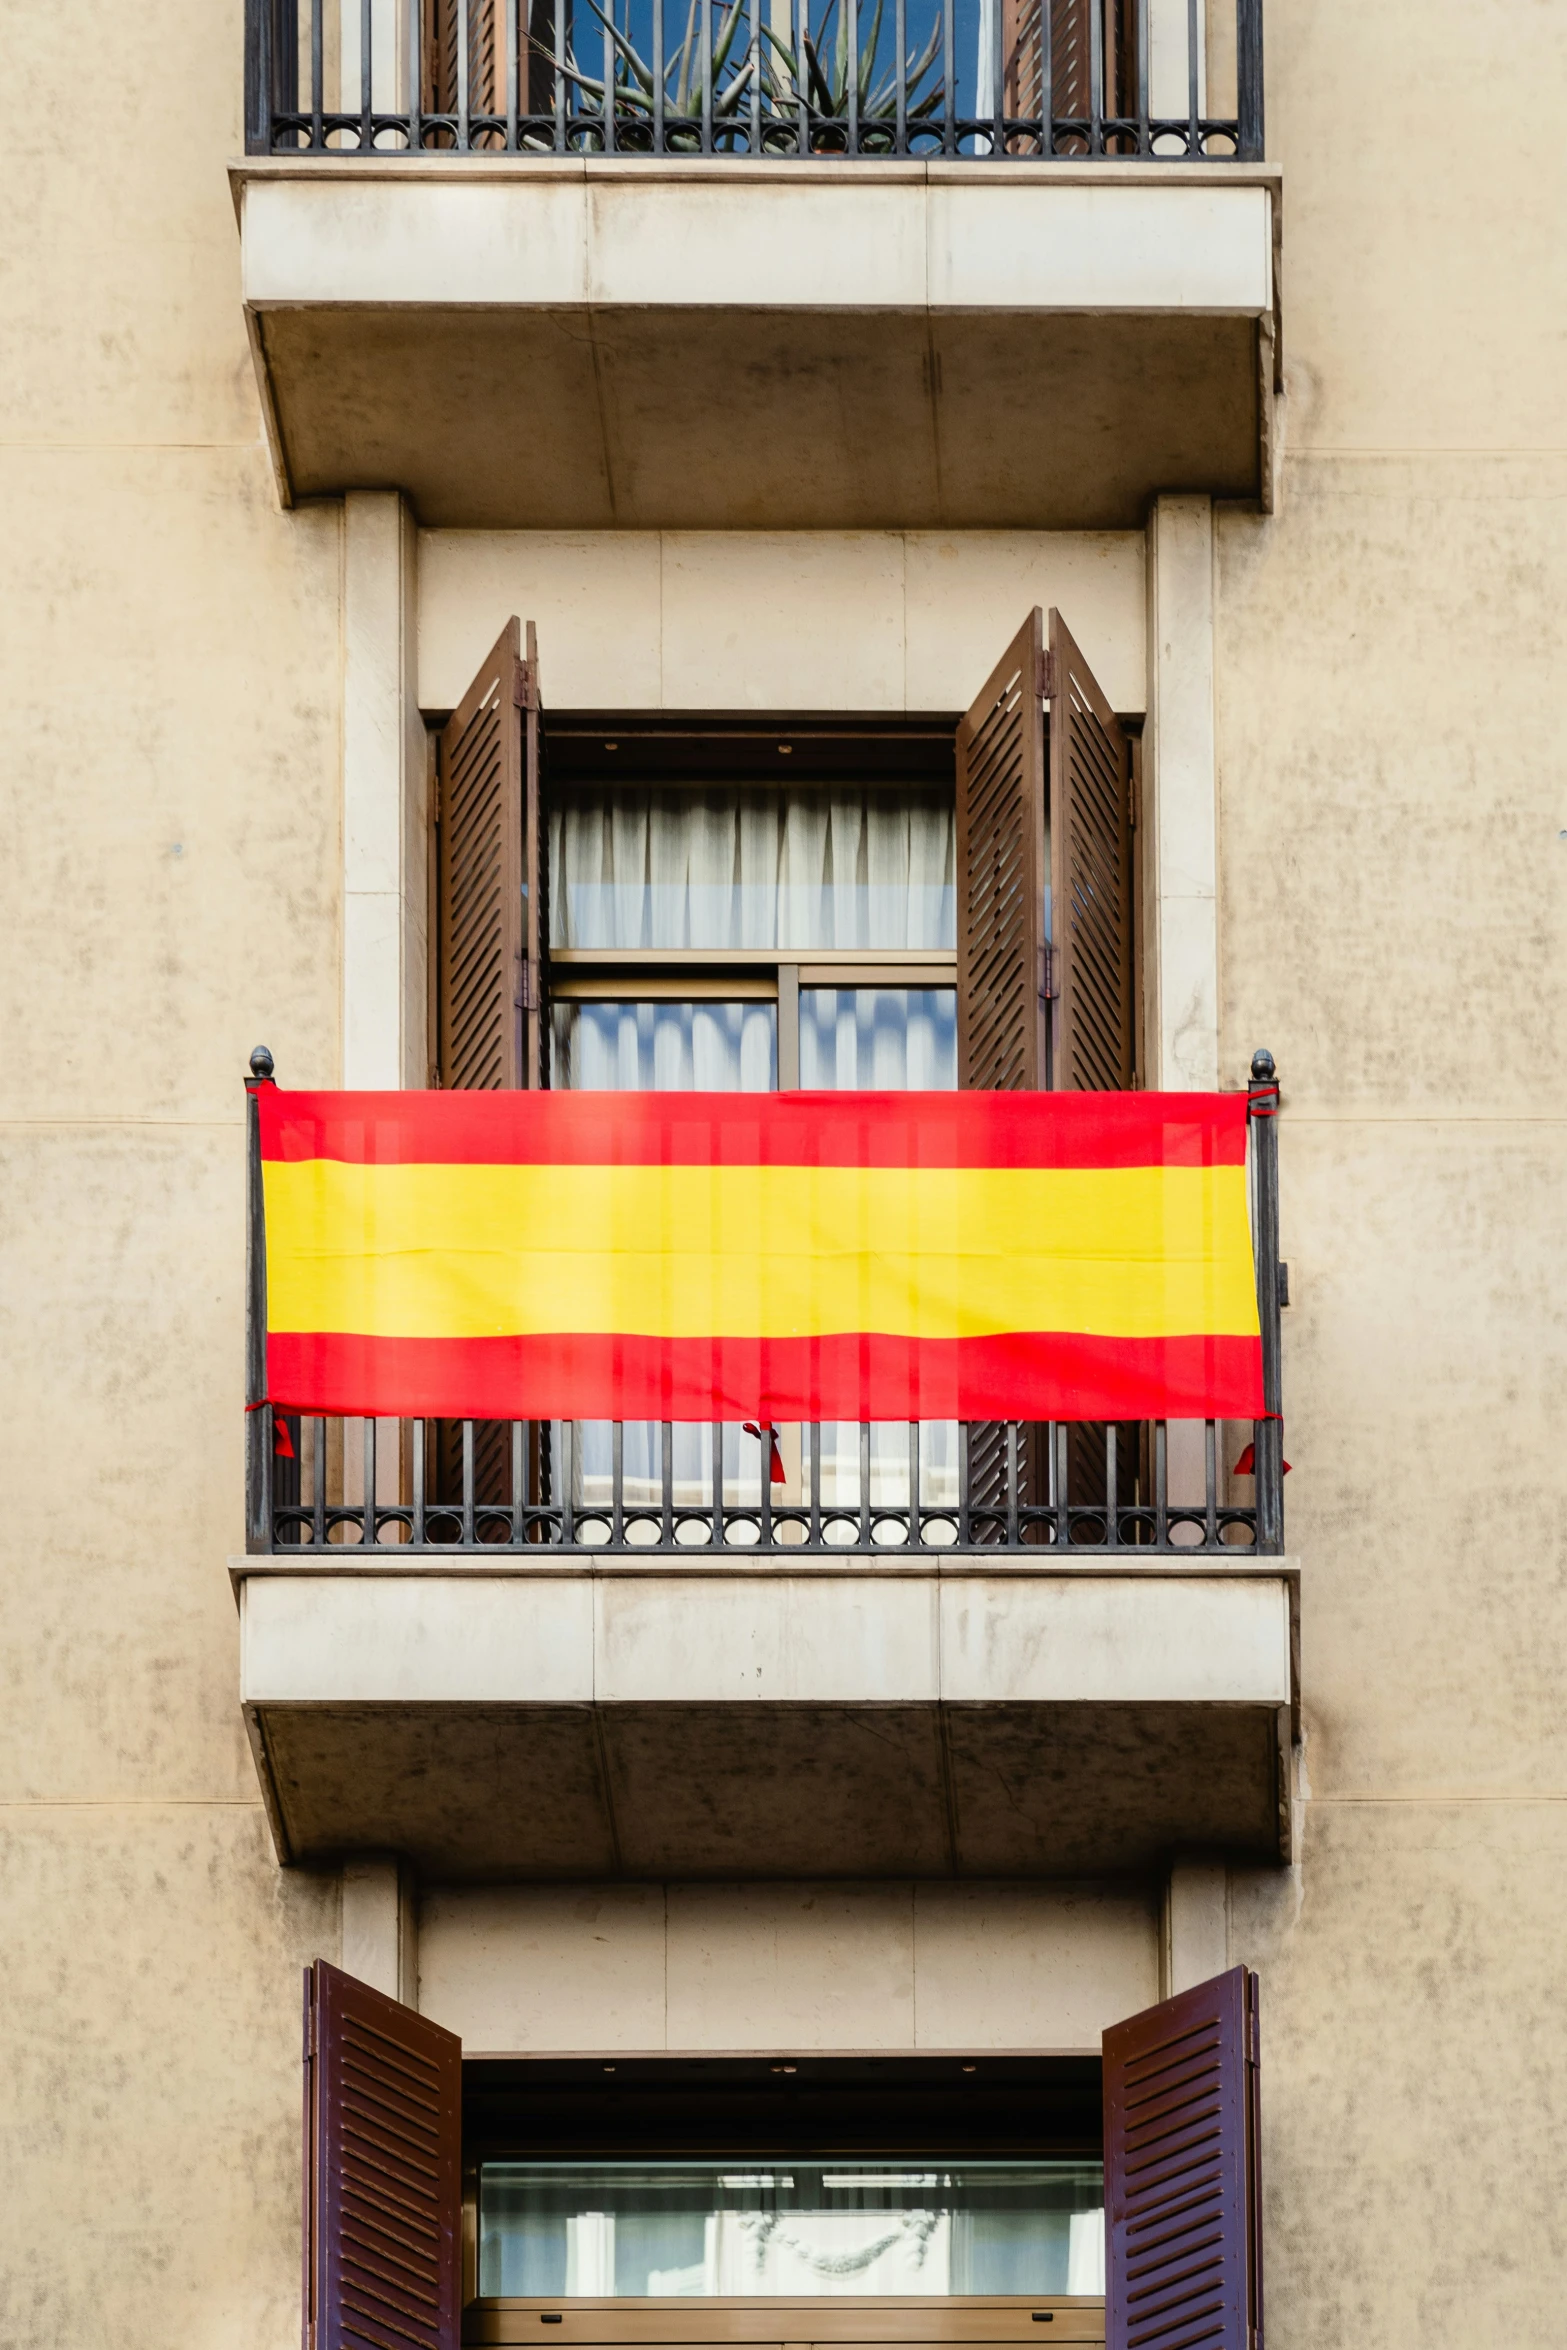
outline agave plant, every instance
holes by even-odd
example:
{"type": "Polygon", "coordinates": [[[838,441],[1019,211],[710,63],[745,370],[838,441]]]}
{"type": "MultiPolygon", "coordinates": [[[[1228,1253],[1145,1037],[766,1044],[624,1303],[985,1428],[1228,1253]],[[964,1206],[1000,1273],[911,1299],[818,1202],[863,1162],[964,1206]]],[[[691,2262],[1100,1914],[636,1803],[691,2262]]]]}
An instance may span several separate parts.
{"type": "MultiPolygon", "coordinates": [[[[663,97],[671,151],[698,151],[701,137],[692,120],[702,109],[704,79],[708,81],[716,143],[732,144],[743,122],[742,105],[753,88],[766,119],[762,135],[763,152],[785,152],[795,147],[802,109],[815,150],[842,143],[850,89],[849,10],[858,0],[829,0],[816,34],[803,37],[797,51],[764,23],[757,23],[758,40],[742,34],[747,7],[758,10],[765,0],[689,0],[684,39],[663,67],[663,97]],[[702,7],[717,14],[708,61],[702,56],[702,7]]],[[[597,0],[585,4],[608,38],[612,54],[610,97],[621,143],[649,144],[657,87],[656,72],[597,0]]],[[[861,46],[854,81],[860,122],[891,126],[897,114],[898,64],[876,79],[884,0],[877,0],[868,36],[861,46]]],[[[926,119],[940,104],[941,88],[922,89],[937,57],[939,24],[921,53],[910,52],[903,65],[907,121],[926,119]]],[[[534,41],[538,52],[577,89],[606,106],[606,80],[583,69],[570,43],[565,56],[534,41]]],[[[888,151],[893,141],[890,127],[864,139],[867,152],[888,151]]]]}

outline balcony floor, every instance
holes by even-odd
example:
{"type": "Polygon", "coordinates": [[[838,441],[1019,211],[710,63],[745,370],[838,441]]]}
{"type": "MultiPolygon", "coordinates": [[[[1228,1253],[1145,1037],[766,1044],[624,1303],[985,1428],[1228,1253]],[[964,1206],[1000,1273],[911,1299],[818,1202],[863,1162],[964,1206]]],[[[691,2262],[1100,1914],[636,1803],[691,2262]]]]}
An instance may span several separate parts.
{"type": "Polygon", "coordinates": [[[1268,501],[1277,175],[1248,167],[899,165],[677,166],[464,160],[396,165],[275,161],[236,167],[246,305],[280,484],[285,498],[394,486],[408,493],[426,525],[477,528],[1138,528],[1153,494],[1184,490],[1268,501]]]}
{"type": "Polygon", "coordinates": [[[1081,1875],[1149,1867],[1177,1847],[1202,1845],[1263,1862],[1286,1856],[1296,1577],[1288,1560],[1177,1568],[1014,1568],[958,1557],[915,1568],[841,1564],[811,1572],[572,1568],[318,1567],[273,1559],[234,1562],[242,1617],[243,1701],[282,1858],[323,1863],[352,1850],[398,1849],[434,1878],[1081,1875]]]}

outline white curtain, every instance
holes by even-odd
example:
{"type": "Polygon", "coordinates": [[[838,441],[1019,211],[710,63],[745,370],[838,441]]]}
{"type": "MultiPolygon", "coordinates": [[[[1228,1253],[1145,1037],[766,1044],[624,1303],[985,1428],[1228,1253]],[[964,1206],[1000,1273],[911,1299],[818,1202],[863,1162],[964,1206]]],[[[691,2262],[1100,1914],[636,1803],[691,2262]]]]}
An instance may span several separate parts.
{"type": "Polygon", "coordinates": [[[956,993],[950,989],[803,989],[799,999],[801,1087],[807,1089],[951,1090],[956,1086],[956,993]]]}
{"type": "Polygon", "coordinates": [[[562,1089],[768,1091],[776,1083],[776,1009],[769,1001],[654,1001],[646,1002],[562,1002],[555,1007],[553,1084],[562,1089]]]}
{"type": "Polygon", "coordinates": [[[574,794],[551,818],[551,940],[560,947],[701,949],[922,948],[950,951],[955,942],[955,846],[952,795],[938,790],[833,786],[794,792],[748,787],[697,788],[677,793],[636,787],[574,794]]]}

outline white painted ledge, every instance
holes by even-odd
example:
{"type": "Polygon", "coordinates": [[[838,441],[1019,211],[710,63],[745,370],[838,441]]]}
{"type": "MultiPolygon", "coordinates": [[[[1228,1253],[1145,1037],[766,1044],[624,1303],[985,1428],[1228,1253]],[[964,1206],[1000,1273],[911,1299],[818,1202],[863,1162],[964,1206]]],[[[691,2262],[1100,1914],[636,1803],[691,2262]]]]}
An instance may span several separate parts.
{"type": "Polygon", "coordinates": [[[500,1575],[240,1570],[243,1702],[249,1707],[350,1704],[557,1705],[1017,1705],[1104,1703],[1285,1707],[1291,1703],[1291,1569],[1283,1560],[1275,1572],[1145,1575],[866,1576],[500,1575]]]}
{"type": "Polygon", "coordinates": [[[1274,177],[1261,173],[1221,179],[1084,179],[1005,173],[946,176],[931,167],[883,174],[596,174],[566,167],[443,177],[236,167],[245,301],[253,309],[299,305],[507,309],[541,307],[1064,313],[1263,317],[1273,308],[1274,177]]]}

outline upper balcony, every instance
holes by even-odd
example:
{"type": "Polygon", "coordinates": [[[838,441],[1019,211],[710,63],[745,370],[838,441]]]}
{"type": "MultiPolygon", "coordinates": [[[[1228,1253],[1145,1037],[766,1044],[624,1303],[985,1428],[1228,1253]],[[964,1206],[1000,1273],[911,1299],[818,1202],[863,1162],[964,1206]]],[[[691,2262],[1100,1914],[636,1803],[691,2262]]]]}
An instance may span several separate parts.
{"type": "Polygon", "coordinates": [[[1153,493],[1185,490],[1268,502],[1271,398],[1277,371],[1278,176],[1263,165],[1260,0],[1069,0],[1046,9],[1006,0],[624,0],[443,1],[415,12],[369,0],[247,0],[247,159],[234,167],[246,306],[282,496],[402,487],[426,524],[468,527],[1138,527],[1153,493]]]}

